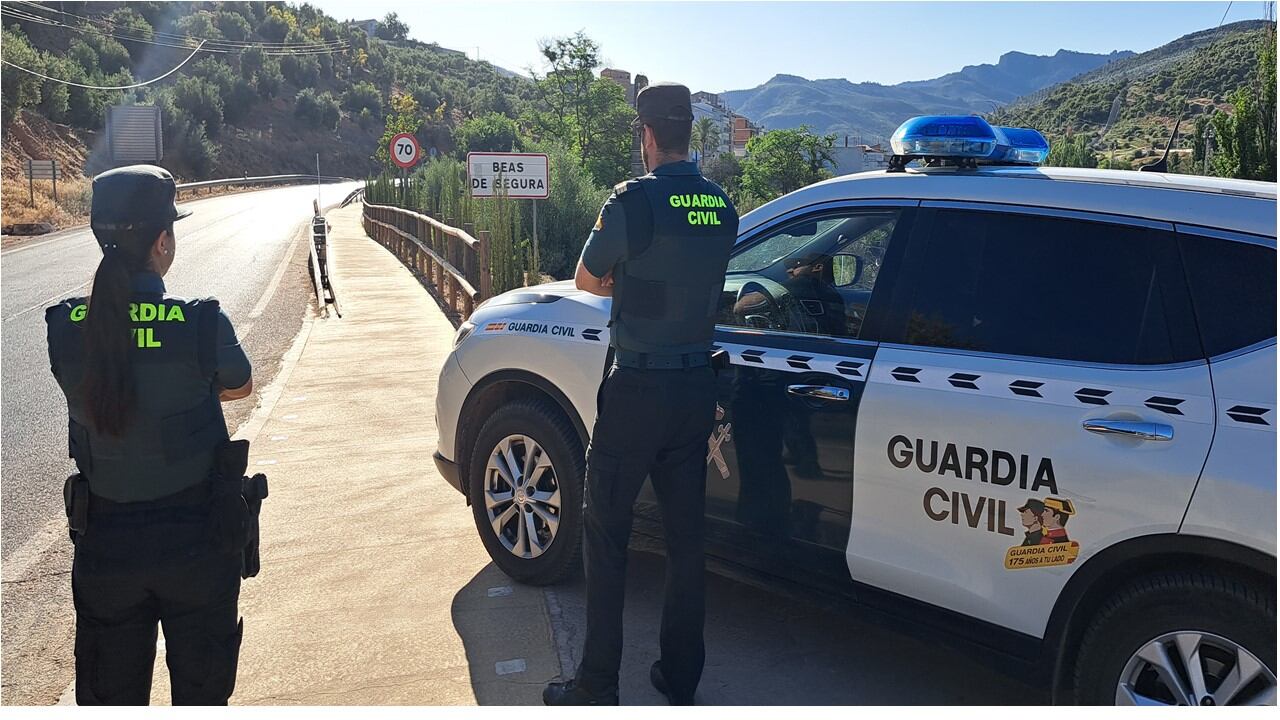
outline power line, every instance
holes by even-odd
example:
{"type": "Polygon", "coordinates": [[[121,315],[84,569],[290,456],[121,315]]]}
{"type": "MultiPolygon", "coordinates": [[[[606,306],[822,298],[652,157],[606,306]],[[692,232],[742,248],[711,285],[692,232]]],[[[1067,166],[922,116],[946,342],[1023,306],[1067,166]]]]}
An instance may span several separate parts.
{"type": "Polygon", "coordinates": [[[94,90],[127,90],[145,86],[159,81],[176,72],[189,61],[201,50],[202,42],[181,63],[162,75],[151,80],[122,86],[98,86],[79,83],[52,77],[18,65],[7,60],[0,60],[4,64],[43,79],[70,86],[94,90]]]}
{"type": "MultiPolygon", "coordinates": [[[[202,40],[212,45],[222,45],[230,47],[264,47],[286,49],[324,47],[336,45],[346,45],[345,41],[339,40],[301,43],[271,42],[252,42],[182,35],[153,30],[152,35],[173,41],[202,40]]],[[[24,0],[13,0],[18,4],[41,10],[109,29],[114,30],[118,27],[112,21],[67,12],[24,0]]],[[[143,32],[129,27],[123,28],[128,31],[143,32]]]]}
{"type": "Polygon", "coordinates": [[[278,43],[239,41],[172,34],[156,31],[150,33],[132,28],[118,26],[110,22],[55,10],[36,3],[18,2],[20,4],[80,21],[90,27],[79,27],[25,10],[18,10],[7,4],[0,6],[0,12],[21,20],[67,29],[83,34],[99,34],[127,41],[172,48],[190,48],[193,41],[199,41],[205,45],[204,52],[225,54],[238,53],[253,48],[261,49],[266,55],[280,56],[287,55],[326,54],[351,49],[346,41],[338,40],[309,43],[278,43]]]}
{"type": "Polygon", "coordinates": [[[1223,15],[1218,24],[1218,27],[1221,27],[1227,16],[1232,6],[1233,2],[1228,2],[1227,7],[1223,14],[1223,15]]]}

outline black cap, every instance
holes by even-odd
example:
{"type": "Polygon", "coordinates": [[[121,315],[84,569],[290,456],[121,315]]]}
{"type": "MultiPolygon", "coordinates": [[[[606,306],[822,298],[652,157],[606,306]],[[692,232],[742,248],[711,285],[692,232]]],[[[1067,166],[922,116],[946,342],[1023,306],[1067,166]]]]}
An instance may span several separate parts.
{"type": "Polygon", "coordinates": [[[140,226],[162,226],[190,215],[191,211],[175,206],[176,184],[171,174],[161,167],[150,165],[133,165],[107,171],[95,177],[92,186],[91,229],[97,230],[122,230],[140,226]]]}
{"type": "Polygon", "coordinates": [[[1044,502],[1038,499],[1028,499],[1024,505],[1018,508],[1018,511],[1021,512],[1030,509],[1033,513],[1038,514],[1044,511],[1045,507],[1044,502]]]}
{"type": "Polygon", "coordinates": [[[675,83],[658,83],[644,87],[636,97],[636,108],[638,117],[643,120],[660,120],[693,121],[689,88],[675,83]]]}

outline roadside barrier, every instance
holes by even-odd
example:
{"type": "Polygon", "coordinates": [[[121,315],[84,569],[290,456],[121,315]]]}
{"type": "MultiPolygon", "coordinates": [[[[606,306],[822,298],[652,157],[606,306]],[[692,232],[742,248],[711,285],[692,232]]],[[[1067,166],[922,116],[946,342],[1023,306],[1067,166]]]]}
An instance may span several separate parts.
{"type": "Polygon", "coordinates": [[[261,186],[279,184],[313,183],[318,181],[325,182],[351,181],[353,178],[338,176],[321,176],[301,174],[287,174],[280,175],[217,179],[205,181],[177,184],[176,188],[179,194],[186,192],[198,195],[200,190],[232,186],[261,186]]]}
{"type": "Polygon", "coordinates": [[[391,206],[371,204],[363,201],[363,222],[366,233],[392,252],[409,268],[429,283],[431,291],[445,306],[462,320],[470,316],[475,307],[492,295],[489,262],[489,231],[480,231],[477,236],[473,223],[464,223],[462,228],[454,227],[452,219],[440,220],[427,215],[391,206]]]}

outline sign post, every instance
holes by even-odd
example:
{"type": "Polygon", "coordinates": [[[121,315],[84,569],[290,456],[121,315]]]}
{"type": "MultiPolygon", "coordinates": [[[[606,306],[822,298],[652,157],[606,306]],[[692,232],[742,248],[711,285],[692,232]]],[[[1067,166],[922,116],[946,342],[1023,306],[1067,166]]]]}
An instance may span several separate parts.
{"type": "Polygon", "coordinates": [[[405,205],[407,182],[407,172],[420,161],[422,154],[421,148],[415,136],[411,133],[401,132],[392,137],[389,148],[391,160],[402,169],[401,182],[401,207],[405,205]]]}
{"type": "Polygon", "coordinates": [[[29,186],[29,202],[34,207],[34,186],[33,181],[37,179],[53,181],[53,194],[55,202],[57,202],[57,180],[62,173],[62,169],[57,160],[50,159],[44,160],[28,159],[25,167],[29,186]]]}
{"type": "Polygon", "coordinates": [[[530,199],[532,203],[532,220],[533,264],[535,272],[539,272],[539,254],[537,228],[537,201],[549,197],[549,160],[547,154],[471,152],[467,156],[467,165],[470,194],[474,198],[493,197],[500,194],[513,199],[530,199]]]}

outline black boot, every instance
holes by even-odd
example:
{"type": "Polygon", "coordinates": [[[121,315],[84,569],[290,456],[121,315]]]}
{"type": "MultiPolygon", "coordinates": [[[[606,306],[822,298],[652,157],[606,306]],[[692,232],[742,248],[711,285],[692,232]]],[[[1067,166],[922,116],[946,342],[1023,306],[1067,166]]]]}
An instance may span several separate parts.
{"type": "Polygon", "coordinates": [[[655,661],[651,667],[650,678],[652,685],[667,698],[669,704],[675,706],[694,705],[694,701],[693,697],[677,697],[673,695],[662,672],[660,661],[655,661]]]}
{"type": "Polygon", "coordinates": [[[578,685],[574,678],[564,682],[552,682],[544,690],[542,696],[544,704],[550,706],[603,705],[619,705],[617,692],[602,694],[595,694],[578,685]]]}

